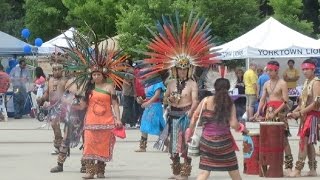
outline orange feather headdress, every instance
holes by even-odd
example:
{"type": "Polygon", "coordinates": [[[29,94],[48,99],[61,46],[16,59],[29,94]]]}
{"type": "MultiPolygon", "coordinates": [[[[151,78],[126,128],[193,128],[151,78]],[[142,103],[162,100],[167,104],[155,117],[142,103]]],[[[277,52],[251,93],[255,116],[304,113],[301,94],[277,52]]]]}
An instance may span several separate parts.
{"type": "MultiPolygon", "coordinates": [[[[189,68],[189,76],[193,74],[192,68],[195,66],[206,67],[211,64],[215,64],[219,61],[215,58],[217,54],[209,51],[213,46],[210,25],[207,20],[201,19],[191,13],[188,20],[183,22],[180,24],[179,16],[176,12],[175,18],[175,22],[170,18],[162,17],[163,23],[158,22],[156,26],[158,32],[154,32],[149,29],[153,37],[148,46],[149,51],[144,54],[150,57],[144,59],[144,63],[150,64],[152,65],[145,69],[149,72],[143,75],[143,77],[147,77],[152,74],[165,70],[172,70],[176,68],[183,68],[181,69],[189,68]]],[[[172,75],[176,76],[175,72],[172,71],[172,75]]]]}

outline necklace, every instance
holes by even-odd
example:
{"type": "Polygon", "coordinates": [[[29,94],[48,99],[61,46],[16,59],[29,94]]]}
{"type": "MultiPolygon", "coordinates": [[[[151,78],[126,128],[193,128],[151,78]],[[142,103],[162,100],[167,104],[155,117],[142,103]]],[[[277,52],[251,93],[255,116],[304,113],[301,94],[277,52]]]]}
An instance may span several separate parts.
{"type": "Polygon", "coordinates": [[[271,81],[272,82],[270,79],[270,85],[269,83],[270,87],[270,91],[271,90],[270,94],[272,94],[275,88],[276,87],[279,80],[280,79],[278,79],[272,89],[271,81]]]}
{"type": "Polygon", "coordinates": [[[182,92],[186,85],[186,81],[189,79],[181,80],[178,79],[177,82],[177,93],[181,95],[182,92]]]}

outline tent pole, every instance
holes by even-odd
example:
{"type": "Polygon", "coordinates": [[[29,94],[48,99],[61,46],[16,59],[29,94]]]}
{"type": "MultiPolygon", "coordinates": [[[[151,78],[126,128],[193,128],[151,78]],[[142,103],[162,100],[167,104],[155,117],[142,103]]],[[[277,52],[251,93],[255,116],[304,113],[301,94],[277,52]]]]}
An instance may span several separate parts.
{"type": "Polygon", "coordinates": [[[248,70],[250,65],[250,58],[246,58],[246,70],[248,70]]]}

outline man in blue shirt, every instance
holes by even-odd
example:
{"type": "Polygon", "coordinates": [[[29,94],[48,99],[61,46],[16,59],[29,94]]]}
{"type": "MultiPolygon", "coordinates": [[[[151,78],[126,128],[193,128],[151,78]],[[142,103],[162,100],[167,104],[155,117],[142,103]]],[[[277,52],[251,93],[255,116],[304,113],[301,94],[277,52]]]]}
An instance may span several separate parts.
{"type": "Polygon", "coordinates": [[[258,100],[255,106],[255,113],[258,107],[261,96],[263,91],[263,87],[266,82],[270,79],[268,74],[267,71],[266,67],[264,67],[263,72],[263,74],[259,76],[258,80],[257,81],[257,86],[258,100]]]}
{"type": "Polygon", "coordinates": [[[27,82],[29,82],[30,78],[30,73],[29,71],[26,67],[26,63],[24,59],[22,59],[19,61],[19,65],[18,65],[11,70],[10,75],[11,80],[13,88],[13,99],[15,115],[15,119],[19,119],[22,117],[24,109],[26,99],[27,95],[27,91],[26,86],[27,82]]]}
{"type": "Polygon", "coordinates": [[[267,71],[266,66],[263,70],[263,74],[260,76],[259,77],[257,82],[257,86],[258,92],[257,90],[258,94],[258,98],[259,100],[262,94],[263,88],[263,87],[265,83],[266,82],[270,79],[268,74],[267,71]]]}

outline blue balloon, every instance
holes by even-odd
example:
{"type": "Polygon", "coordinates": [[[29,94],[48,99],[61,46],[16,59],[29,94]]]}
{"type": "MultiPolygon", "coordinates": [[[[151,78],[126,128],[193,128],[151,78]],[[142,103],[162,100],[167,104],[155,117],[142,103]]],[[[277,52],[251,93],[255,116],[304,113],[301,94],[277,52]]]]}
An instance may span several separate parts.
{"type": "Polygon", "coordinates": [[[35,46],[39,47],[43,44],[43,40],[40,38],[36,38],[35,41],[35,46]]]}
{"type": "Polygon", "coordinates": [[[32,49],[30,45],[26,45],[23,47],[24,53],[29,54],[31,53],[32,49]]]}
{"type": "Polygon", "coordinates": [[[21,33],[22,37],[26,39],[28,39],[30,35],[31,34],[29,29],[26,28],[22,30],[21,33]]]}

